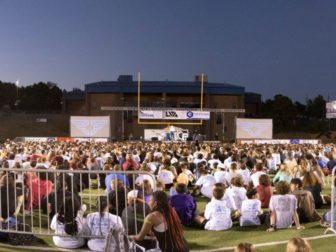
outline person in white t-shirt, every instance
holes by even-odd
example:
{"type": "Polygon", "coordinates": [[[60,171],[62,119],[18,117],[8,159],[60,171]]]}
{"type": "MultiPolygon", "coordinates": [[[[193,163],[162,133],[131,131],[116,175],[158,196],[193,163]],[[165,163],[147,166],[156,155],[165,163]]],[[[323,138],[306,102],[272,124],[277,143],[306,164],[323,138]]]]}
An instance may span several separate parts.
{"type": "Polygon", "coordinates": [[[234,200],[236,208],[240,210],[242,203],[246,198],[247,200],[246,194],[246,190],[244,187],[241,177],[236,177],[231,180],[231,186],[226,190],[225,194],[231,195],[231,196],[234,200]]]}
{"type": "Polygon", "coordinates": [[[242,202],[241,211],[240,222],[240,226],[254,226],[259,225],[261,224],[260,220],[259,215],[261,215],[263,212],[261,208],[261,202],[257,197],[257,193],[256,189],[252,188],[254,189],[249,189],[246,194],[247,198],[247,199],[242,202]]]}
{"type": "Polygon", "coordinates": [[[216,167],[216,166],[215,164],[216,170],[214,174],[214,178],[215,176],[216,183],[221,183],[225,185],[225,187],[228,187],[229,184],[227,182],[225,178],[226,173],[225,168],[223,164],[220,164],[216,167]]]}
{"type": "Polygon", "coordinates": [[[230,166],[232,162],[232,153],[227,154],[230,156],[226,158],[223,163],[226,170],[227,172],[230,168],[230,166]]]}
{"type": "Polygon", "coordinates": [[[294,219],[294,221],[297,229],[304,229],[304,227],[300,225],[299,219],[297,211],[297,200],[295,196],[290,194],[290,186],[286,181],[281,181],[276,184],[276,190],[279,195],[273,195],[270,200],[269,209],[271,210],[270,221],[270,228],[266,231],[271,232],[277,230],[275,229],[280,229],[291,228],[294,219]]]}
{"type": "Polygon", "coordinates": [[[238,167],[236,162],[232,163],[231,163],[230,167],[230,171],[225,174],[225,178],[228,184],[230,185],[232,179],[236,177],[238,177],[242,178],[242,176],[238,171],[238,167]]]}
{"type": "Polygon", "coordinates": [[[273,154],[268,153],[270,154],[267,154],[266,161],[267,167],[269,171],[269,172],[273,173],[276,172],[276,167],[277,169],[275,161],[272,155],[273,154]]]}
{"type": "Polygon", "coordinates": [[[72,249],[79,248],[85,245],[85,239],[74,235],[88,235],[87,223],[85,218],[83,218],[83,213],[86,208],[84,204],[81,209],[80,200],[76,197],[71,198],[71,195],[66,195],[64,201],[62,200],[60,207],[57,214],[53,218],[51,222],[50,228],[55,231],[55,236],[53,236],[53,241],[55,245],[60,248],[72,249]],[[58,235],[68,235],[66,236],[56,236],[58,235]]]}
{"type": "Polygon", "coordinates": [[[241,161],[240,164],[240,170],[239,168],[238,172],[242,177],[243,182],[245,186],[248,186],[251,179],[250,178],[251,173],[249,169],[247,168],[246,163],[245,161],[241,161]]]}
{"type": "MultiPolygon", "coordinates": [[[[122,233],[124,230],[122,220],[119,216],[115,215],[109,213],[109,207],[107,199],[104,195],[97,198],[97,204],[99,211],[92,213],[87,216],[87,224],[90,231],[91,236],[101,236],[105,237],[105,239],[97,238],[92,238],[88,240],[88,246],[90,250],[97,251],[104,251],[106,241],[106,237],[111,229],[115,229],[122,233]]],[[[115,246],[116,250],[119,244],[111,244],[111,246],[115,246]]]]}
{"type": "MultiPolygon", "coordinates": [[[[148,180],[150,183],[152,188],[154,188],[154,186],[156,183],[155,178],[147,174],[141,174],[139,175],[138,175],[135,181],[135,184],[139,186],[143,183],[144,180],[148,180]]],[[[140,171],[146,172],[150,172],[150,168],[148,167],[147,163],[142,163],[140,167],[140,171]]]]}
{"type": "Polygon", "coordinates": [[[256,167],[256,171],[255,173],[251,175],[251,179],[253,184],[253,187],[256,188],[259,184],[259,177],[264,174],[266,174],[263,170],[263,164],[261,163],[257,163],[256,167]]]}
{"type": "Polygon", "coordinates": [[[201,194],[206,197],[211,198],[212,196],[212,192],[213,186],[216,182],[215,177],[209,174],[208,175],[204,167],[201,167],[199,173],[200,171],[200,177],[196,182],[194,188],[195,190],[200,189],[201,194]]]}
{"type": "Polygon", "coordinates": [[[273,153],[272,152],[272,156],[274,160],[276,166],[280,165],[281,163],[281,157],[279,152],[277,151],[273,153]]]}
{"type": "Polygon", "coordinates": [[[217,154],[214,154],[212,159],[209,160],[208,163],[211,169],[214,169],[214,164],[217,163],[217,165],[223,164],[222,163],[219,159],[219,158],[217,154]]]}
{"type": "Polygon", "coordinates": [[[207,161],[204,157],[203,153],[200,153],[196,156],[198,157],[193,160],[195,161],[193,161],[196,166],[200,163],[204,163],[207,164],[207,161]]]}
{"type": "Polygon", "coordinates": [[[197,149],[193,154],[193,158],[196,159],[197,158],[199,154],[203,154],[201,155],[204,156],[204,154],[201,150],[201,147],[197,147],[197,149]]]}
{"type": "Polygon", "coordinates": [[[165,184],[165,188],[168,189],[173,186],[173,182],[175,178],[174,174],[173,173],[169,168],[168,166],[164,166],[162,170],[158,173],[157,180],[163,182],[161,183],[165,184]]]}
{"type": "Polygon", "coordinates": [[[211,200],[206,206],[204,214],[204,216],[207,221],[205,225],[205,229],[208,230],[220,231],[221,230],[227,230],[231,228],[232,227],[231,212],[230,208],[228,208],[226,202],[221,199],[223,198],[225,191],[225,189],[223,185],[216,185],[213,189],[213,196],[211,200]]]}

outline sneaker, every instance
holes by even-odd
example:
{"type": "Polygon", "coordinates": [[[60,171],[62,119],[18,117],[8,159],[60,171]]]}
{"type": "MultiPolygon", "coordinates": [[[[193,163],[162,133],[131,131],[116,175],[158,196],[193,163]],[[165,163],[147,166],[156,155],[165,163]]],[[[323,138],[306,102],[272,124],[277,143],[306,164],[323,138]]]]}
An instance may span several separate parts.
{"type": "Polygon", "coordinates": [[[330,227],[330,224],[326,222],[321,222],[320,225],[321,227],[328,228],[330,227]]]}

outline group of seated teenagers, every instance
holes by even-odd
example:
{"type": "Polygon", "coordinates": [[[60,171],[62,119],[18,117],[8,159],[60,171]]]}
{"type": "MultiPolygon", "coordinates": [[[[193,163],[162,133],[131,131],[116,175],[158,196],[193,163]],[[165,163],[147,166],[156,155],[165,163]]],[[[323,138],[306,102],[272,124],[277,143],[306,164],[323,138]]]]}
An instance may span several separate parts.
{"type": "MultiPolygon", "coordinates": [[[[319,220],[322,226],[329,226],[331,213],[321,216],[315,210],[330,202],[330,197],[320,194],[326,185],[325,176],[331,173],[332,168],[336,166],[336,148],[332,145],[281,145],[173,143],[128,142],[106,143],[16,143],[8,141],[0,145],[0,164],[3,169],[0,183],[1,195],[1,215],[3,222],[9,217],[14,217],[24,208],[24,214],[33,214],[32,208],[42,208],[52,221],[50,227],[58,234],[66,234],[70,236],[54,236],[53,240],[57,247],[72,248],[83,246],[87,241],[80,236],[106,236],[111,227],[124,230],[130,235],[134,235],[136,242],[147,248],[154,246],[152,241],[141,241],[139,233],[145,225],[144,218],[150,214],[158,203],[152,202],[154,194],[161,191],[167,195],[168,203],[167,209],[182,225],[213,230],[229,230],[236,220],[242,226],[267,225],[267,231],[285,228],[289,228],[294,224],[299,229],[303,228],[300,223],[319,220]],[[97,198],[97,212],[85,213],[85,206],[81,204],[80,192],[92,185],[92,180],[97,180],[98,188],[105,189],[105,196],[97,198]],[[105,170],[104,174],[83,174],[71,173],[72,170],[105,170]],[[209,200],[204,210],[197,209],[197,197],[203,197],[209,200]],[[33,172],[36,168],[40,169],[69,170],[69,173],[33,172]],[[140,171],[138,175],[122,173],[114,171],[140,171]],[[11,168],[22,169],[22,172],[9,172],[11,168]],[[8,197],[17,199],[8,201],[8,197]]],[[[105,239],[92,239],[87,242],[89,248],[96,251],[103,251],[105,239]]],[[[169,232],[170,239],[177,240],[176,246],[182,248],[185,240],[178,240],[176,233],[169,232]]],[[[171,218],[166,216],[160,219],[164,225],[171,218]]],[[[166,203],[165,197],[161,195],[158,199],[166,203]]],[[[162,239],[160,246],[166,242],[162,239]]]]}

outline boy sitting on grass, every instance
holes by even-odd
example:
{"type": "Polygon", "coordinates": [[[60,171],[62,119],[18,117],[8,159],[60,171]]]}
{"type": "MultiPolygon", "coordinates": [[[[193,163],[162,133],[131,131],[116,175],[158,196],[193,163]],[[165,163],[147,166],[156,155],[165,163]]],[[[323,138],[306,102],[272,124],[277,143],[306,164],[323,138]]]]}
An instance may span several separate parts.
{"type": "Polygon", "coordinates": [[[221,199],[224,197],[225,189],[224,185],[220,183],[216,183],[214,187],[213,188],[213,196],[211,200],[206,206],[204,214],[205,219],[209,221],[205,224],[205,229],[208,230],[212,230],[217,231],[230,229],[232,227],[231,212],[230,207],[227,206],[227,201],[221,199]]]}
{"type": "Polygon", "coordinates": [[[261,208],[261,202],[257,197],[257,193],[256,189],[252,188],[247,191],[246,195],[248,199],[247,199],[242,202],[241,211],[240,222],[240,226],[254,226],[262,224],[259,217],[263,212],[261,208]]]}

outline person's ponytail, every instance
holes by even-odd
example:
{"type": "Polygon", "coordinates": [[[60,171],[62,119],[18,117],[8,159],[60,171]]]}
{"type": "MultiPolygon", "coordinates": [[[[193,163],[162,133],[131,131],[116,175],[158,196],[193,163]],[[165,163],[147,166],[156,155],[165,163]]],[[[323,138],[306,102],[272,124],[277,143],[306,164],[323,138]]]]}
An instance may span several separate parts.
{"type": "Polygon", "coordinates": [[[64,229],[66,234],[71,235],[76,235],[78,232],[78,228],[76,219],[78,211],[80,210],[80,203],[77,197],[72,197],[71,195],[67,195],[62,203],[60,208],[58,212],[58,221],[59,221],[64,224],[64,229]]]}

